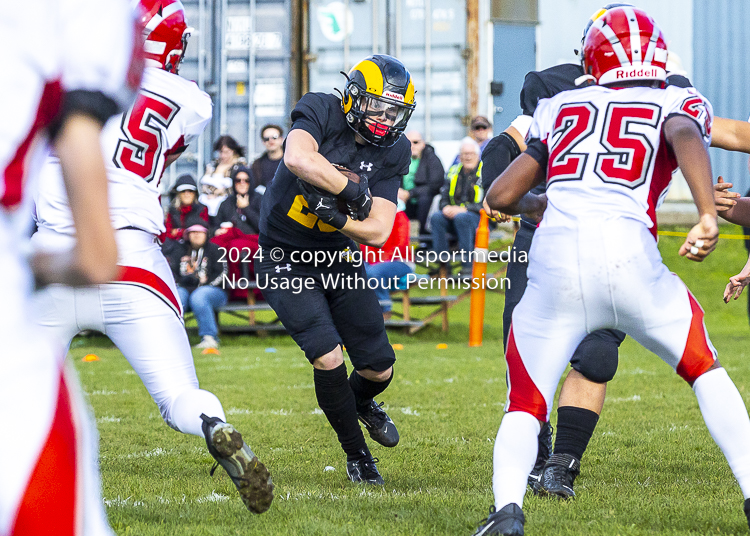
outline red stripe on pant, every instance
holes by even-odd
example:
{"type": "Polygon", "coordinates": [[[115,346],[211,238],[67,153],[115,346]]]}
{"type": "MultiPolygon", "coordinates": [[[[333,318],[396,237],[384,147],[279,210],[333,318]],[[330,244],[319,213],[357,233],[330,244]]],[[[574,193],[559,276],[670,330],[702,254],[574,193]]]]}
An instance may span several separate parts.
{"type": "Polygon", "coordinates": [[[61,374],[56,410],[47,441],[40,454],[19,508],[11,536],[73,536],[78,533],[76,520],[77,496],[77,485],[76,481],[78,457],[77,433],[72,412],[72,403],[64,378],[61,374]]]}
{"type": "Polygon", "coordinates": [[[708,343],[704,322],[704,312],[701,307],[690,292],[688,290],[688,295],[693,315],[684,351],[681,359],[676,369],[677,373],[687,382],[692,385],[695,380],[708,370],[715,363],[715,356],[708,343]]]}
{"type": "Polygon", "coordinates": [[[172,291],[168,284],[155,274],[144,269],[130,266],[120,266],[120,275],[116,282],[129,283],[134,283],[148,287],[168,303],[169,303],[178,315],[182,316],[182,307],[179,300],[172,291]]]}
{"type": "Polygon", "coordinates": [[[547,408],[545,399],[530,377],[525,367],[517,348],[514,336],[513,325],[511,324],[506,355],[506,359],[510,381],[509,405],[508,412],[517,411],[527,412],[542,421],[547,421],[547,408]]]}

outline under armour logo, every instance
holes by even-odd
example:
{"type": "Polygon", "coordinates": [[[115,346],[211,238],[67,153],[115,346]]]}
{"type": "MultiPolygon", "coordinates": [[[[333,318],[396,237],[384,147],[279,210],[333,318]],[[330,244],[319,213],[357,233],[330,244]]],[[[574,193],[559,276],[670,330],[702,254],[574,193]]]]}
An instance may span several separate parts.
{"type": "Polygon", "coordinates": [[[276,265],[275,268],[276,273],[280,273],[283,270],[291,272],[291,265],[292,264],[288,263],[284,266],[276,265]]]}
{"type": "Polygon", "coordinates": [[[326,204],[323,199],[320,199],[317,206],[316,206],[315,210],[324,209],[330,209],[331,207],[326,204]]]}
{"type": "Polygon", "coordinates": [[[374,163],[368,163],[366,164],[363,160],[360,165],[360,170],[365,170],[369,172],[372,170],[373,164],[374,163]]]}

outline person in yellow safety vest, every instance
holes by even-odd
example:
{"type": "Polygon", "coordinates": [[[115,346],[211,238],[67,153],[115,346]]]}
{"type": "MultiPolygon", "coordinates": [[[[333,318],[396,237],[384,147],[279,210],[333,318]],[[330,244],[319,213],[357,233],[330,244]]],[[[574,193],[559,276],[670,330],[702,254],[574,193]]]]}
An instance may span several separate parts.
{"type": "Polygon", "coordinates": [[[451,167],[448,171],[444,185],[441,190],[441,197],[438,210],[431,216],[431,224],[433,243],[433,250],[437,255],[439,261],[450,269],[450,261],[459,259],[458,254],[454,258],[449,251],[448,236],[449,232],[457,237],[462,267],[458,278],[470,278],[472,269],[470,254],[474,247],[475,233],[480,220],[479,212],[482,207],[484,193],[481,183],[480,147],[471,137],[462,139],[459,156],[459,163],[451,167]]]}

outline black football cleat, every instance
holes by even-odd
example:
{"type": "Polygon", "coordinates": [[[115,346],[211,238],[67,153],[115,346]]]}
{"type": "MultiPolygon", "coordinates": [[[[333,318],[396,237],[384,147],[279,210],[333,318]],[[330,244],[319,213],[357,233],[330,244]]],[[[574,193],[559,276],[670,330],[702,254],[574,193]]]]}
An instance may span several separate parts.
{"type": "Polygon", "coordinates": [[[564,454],[552,454],[544,467],[542,478],[542,485],[543,489],[546,493],[566,499],[575,498],[575,493],[573,489],[573,484],[580,471],[580,461],[572,455],[564,454]]]}
{"type": "Polygon", "coordinates": [[[273,499],[273,485],[270,473],[244,441],[240,433],[231,425],[215,417],[209,417],[202,413],[201,417],[203,421],[202,428],[209,451],[216,461],[210,473],[213,477],[214,472],[219,465],[223,467],[237,488],[244,504],[253,513],[259,514],[268,510],[273,499]]]}
{"type": "Polygon", "coordinates": [[[400,437],[395,425],[391,419],[382,408],[384,403],[377,404],[373,399],[365,406],[357,406],[357,411],[359,419],[365,426],[370,436],[373,440],[386,447],[394,447],[398,444],[400,437]]]}
{"type": "Polygon", "coordinates": [[[376,464],[379,460],[363,450],[359,453],[363,456],[353,461],[347,461],[347,474],[350,481],[359,484],[366,484],[384,486],[384,481],[377,468],[376,464]]]}
{"type": "Polygon", "coordinates": [[[750,529],[750,498],[749,498],[744,501],[744,512],[748,521],[748,525],[750,529]]]}
{"type": "Polygon", "coordinates": [[[553,430],[549,422],[545,422],[541,428],[538,437],[538,452],[534,467],[529,475],[527,483],[534,495],[537,495],[543,491],[542,480],[542,475],[544,467],[552,451],[552,436],[553,430]]]}
{"type": "Polygon", "coordinates": [[[494,506],[491,507],[489,516],[483,520],[478,528],[471,536],[487,536],[491,535],[514,536],[523,536],[525,519],[522,509],[516,503],[510,503],[497,512],[494,506]]]}

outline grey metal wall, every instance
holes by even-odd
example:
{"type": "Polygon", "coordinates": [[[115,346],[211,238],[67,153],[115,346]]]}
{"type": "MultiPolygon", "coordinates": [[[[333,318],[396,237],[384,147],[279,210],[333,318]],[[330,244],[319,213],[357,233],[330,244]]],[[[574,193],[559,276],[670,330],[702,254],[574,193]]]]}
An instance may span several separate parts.
{"type": "MultiPolygon", "coordinates": [[[[750,2],[733,0],[694,0],[694,46],[693,83],[712,103],[715,115],[746,121],[750,113],[750,30],[750,2]]],[[[725,179],[734,183],[737,190],[744,194],[750,187],[750,177],[747,170],[748,155],[732,153],[712,148],[711,153],[714,175],[723,175],[725,179]]]]}
{"type": "Polygon", "coordinates": [[[466,39],[466,8],[464,0],[309,0],[310,53],[317,59],[310,63],[310,91],[332,92],[335,87],[342,89],[346,80],[338,71],[347,71],[354,64],[372,53],[388,53],[400,58],[412,73],[416,91],[417,107],[408,126],[422,132],[429,141],[460,139],[467,132],[461,121],[467,113],[466,80],[466,61],[463,56],[466,39]]]}
{"type": "Polygon", "coordinates": [[[214,140],[222,134],[229,134],[247,149],[248,158],[252,159],[263,150],[258,129],[268,122],[287,127],[290,107],[291,69],[290,63],[291,47],[291,13],[290,0],[183,0],[189,25],[195,29],[179,74],[194,81],[213,98],[213,120],[204,133],[168,171],[163,179],[164,187],[168,188],[179,174],[188,172],[199,178],[207,162],[214,158],[212,147],[214,140]]]}

